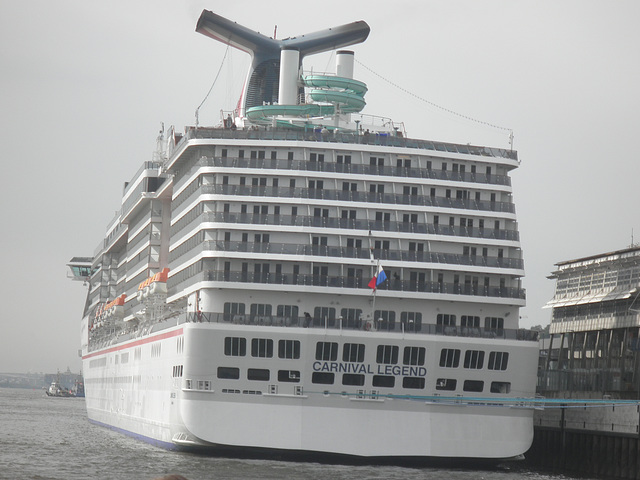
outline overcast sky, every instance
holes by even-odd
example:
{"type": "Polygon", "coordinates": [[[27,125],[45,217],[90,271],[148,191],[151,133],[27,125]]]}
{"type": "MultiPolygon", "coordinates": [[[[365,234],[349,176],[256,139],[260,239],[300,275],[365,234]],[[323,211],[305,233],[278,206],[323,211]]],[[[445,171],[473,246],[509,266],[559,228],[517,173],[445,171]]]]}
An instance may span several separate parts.
{"type": "MultiPolygon", "coordinates": [[[[120,204],[122,186],[152,154],[161,122],[181,128],[194,124],[194,111],[206,95],[223,60],[225,46],[193,31],[203,8],[271,36],[277,23],[278,39],[365,19],[372,29],[368,41],[353,47],[357,59],[354,77],[369,84],[365,114],[382,115],[404,122],[410,137],[508,148],[508,131],[451,115],[386,83],[362,65],[424,100],[486,123],[512,129],[522,166],[511,174],[526,268],[527,307],[521,310],[521,326],[548,325],[551,311],[541,308],[553,296],[554,283],[545,278],[559,261],[625,248],[640,237],[639,199],[640,155],[636,141],[640,135],[640,1],[504,1],[450,0],[349,2],[329,0],[307,4],[296,1],[179,1],[173,0],[89,2],[79,0],[5,1],[0,1],[0,131],[2,161],[0,278],[0,372],[79,370],[79,324],[87,289],[66,279],[66,263],[74,256],[91,256],[120,204]]],[[[200,112],[200,125],[216,124],[220,109],[231,110],[237,101],[249,58],[240,51],[230,50],[216,85],[200,112]]],[[[328,55],[306,58],[305,68],[334,69],[328,55]]]]}

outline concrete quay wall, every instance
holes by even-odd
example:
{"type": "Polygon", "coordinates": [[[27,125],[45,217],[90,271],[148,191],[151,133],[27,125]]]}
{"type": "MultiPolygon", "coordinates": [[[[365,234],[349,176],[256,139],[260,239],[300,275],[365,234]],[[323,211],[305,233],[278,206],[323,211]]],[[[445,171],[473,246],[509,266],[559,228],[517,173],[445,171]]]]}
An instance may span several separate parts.
{"type": "Polygon", "coordinates": [[[637,405],[614,405],[603,407],[580,406],[573,405],[561,408],[547,408],[535,412],[534,440],[531,448],[525,455],[526,461],[530,466],[560,473],[605,478],[640,480],[640,439],[638,428],[640,412],[637,405]]]}

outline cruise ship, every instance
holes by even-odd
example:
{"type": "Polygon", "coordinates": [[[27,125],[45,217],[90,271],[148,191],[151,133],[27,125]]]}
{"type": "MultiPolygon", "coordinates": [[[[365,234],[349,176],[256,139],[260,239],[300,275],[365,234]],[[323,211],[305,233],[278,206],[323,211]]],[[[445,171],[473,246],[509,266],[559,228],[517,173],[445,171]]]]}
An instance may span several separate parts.
{"type": "Polygon", "coordinates": [[[152,160],[144,162],[124,188],[121,204],[92,257],[74,257],[68,264],[72,277],[89,287],[81,324],[81,347],[88,419],[167,449],[193,449],[233,454],[324,455],[368,459],[508,459],[526,453],[533,438],[533,406],[526,400],[535,397],[538,345],[532,332],[519,328],[519,308],[525,306],[524,267],[509,173],[519,165],[515,150],[408,138],[403,123],[363,113],[368,86],[355,78],[355,52],[344,48],[364,42],[371,29],[362,21],[285,39],[270,38],[206,10],[197,21],[196,31],[250,55],[252,60],[236,109],[222,114],[218,125],[162,129],[152,160]],[[329,73],[304,71],[303,58],[323,52],[335,52],[335,70],[329,73]]]}

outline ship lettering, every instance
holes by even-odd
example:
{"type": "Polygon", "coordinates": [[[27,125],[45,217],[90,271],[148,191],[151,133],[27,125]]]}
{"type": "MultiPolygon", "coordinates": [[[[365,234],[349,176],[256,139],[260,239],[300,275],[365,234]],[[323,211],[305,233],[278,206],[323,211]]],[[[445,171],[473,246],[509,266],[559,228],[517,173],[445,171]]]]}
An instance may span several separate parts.
{"type": "Polygon", "coordinates": [[[425,377],[427,372],[425,367],[389,365],[377,365],[377,370],[374,371],[371,364],[362,364],[347,362],[325,362],[317,361],[313,363],[313,370],[320,372],[346,373],[363,374],[371,374],[397,376],[406,376],[425,377]]]}

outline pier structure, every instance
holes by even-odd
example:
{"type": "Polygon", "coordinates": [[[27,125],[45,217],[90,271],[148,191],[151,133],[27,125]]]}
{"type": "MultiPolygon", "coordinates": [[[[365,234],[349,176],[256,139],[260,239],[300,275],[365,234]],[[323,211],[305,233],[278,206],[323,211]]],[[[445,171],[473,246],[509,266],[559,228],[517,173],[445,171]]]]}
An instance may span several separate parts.
{"type": "Polygon", "coordinates": [[[551,337],[546,351],[542,352],[544,359],[539,377],[538,392],[546,397],[585,398],[603,398],[638,399],[640,390],[640,340],[640,247],[633,246],[626,249],[557,263],[557,270],[548,278],[556,280],[555,296],[545,306],[552,309],[550,331],[551,337]]]}
{"type": "Polygon", "coordinates": [[[526,455],[528,463],[559,471],[607,478],[640,479],[640,364],[640,247],[632,246],[621,250],[560,262],[549,278],[556,281],[555,295],[545,306],[551,309],[550,337],[541,350],[537,392],[548,400],[544,408],[536,411],[534,418],[534,443],[526,455]]]}

